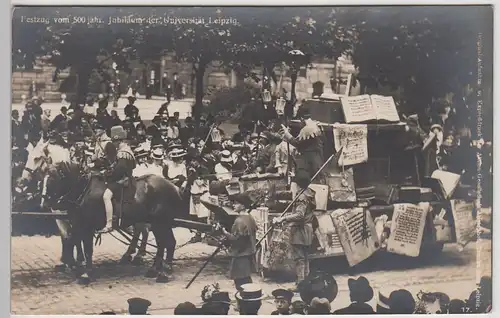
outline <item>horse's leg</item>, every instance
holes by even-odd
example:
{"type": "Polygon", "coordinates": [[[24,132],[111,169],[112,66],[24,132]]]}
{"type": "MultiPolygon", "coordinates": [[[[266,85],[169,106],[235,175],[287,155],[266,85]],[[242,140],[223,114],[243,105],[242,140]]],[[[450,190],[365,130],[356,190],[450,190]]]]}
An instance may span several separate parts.
{"type": "Polygon", "coordinates": [[[143,264],[143,258],[146,254],[146,248],[148,241],[148,225],[146,224],[140,224],[135,227],[135,228],[137,235],[137,240],[142,233],[141,243],[137,253],[133,260],[133,263],[137,265],[143,264]]]}
{"type": "Polygon", "coordinates": [[[75,239],[74,243],[75,249],[76,247],[77,256],[77,260],[78,264],[84,264],[85,260],[85,256],[83,252],[82,241],[80,240],[76,241],[75,239]]]}
{"type": "Polygon", "coordinates": [[[133,226],[132,238],[130,242],[129,246],[126,251],[121,258],[120,261],[121,264],[127,264],[131,262],[132,260],[132,256],[136,251],[137,246],[140,232],[138,230],[136,225],[133,226]]]}
{"type": "Polygon", "coordinates": [[[174,255],[176,244],[176,240],[173,232],[173,228],[171,226],[164,232],[166,251],[166,269],[167,273],[171,274],[173,271],[173,265],[174,255]]]}
{"type": "Polygon", "coordinates": [[[154,234],[157,245],[157,250],[155,258],[152,266],[148,271],[146,274],[146,277],[152,278],[157,276],[159,272],[163,270],[163,261],[164,251],[165,247],[163,243],[164,242],[163,237],[162,229],[159,229],[158,226],[153,225],[152,230],[153,234],[154,234]]]}
{"type": "Polygon", "coordinates": [[[61,260],[62,264],[54,266],[57,271],[64,271],[68,268],[72,268],[76,263],[73,255],[73,242],[70,236],[69,231],[69,225],[66,221],[60,220],[56,220],[56,224],[59,230],[61,238],[62,248],[61,260]]]}
{"type": "Polygon", "coordinates": [[[90,232],[83,235],[83,245],[86,262],[84,269],[83,267],[83,272],[78,281],[82,284],[89,284],[91,280],[90,278],[93,265],[93,250],[94,246],[93,242],[94,236],[92,231],[88,231],[90,232]]]}
{"type": "Polygon", "coordinates": [[[157,256],[156,262],[157,260],[156,266],[158,273],[156,280],[157,283],[164,283],[168,282],[168,275],[166,270],[164,267],[164,261],[163,259],[165,250],[167,250],[167,240],[168,236],[166,232],[165,232],[163,228],[159,237],[158,237],[155,232],[154,232],[158,248],[156,258],[157,256]]]}
{"type": "Polygon", "coordinates": [[[148,243],[149,233],[149,229],[147,224],[144,224],[143,228],[141,229],[142,237],[141,243],[139,248],[138,251],[138,255],[143,256],[147,255],[146,254],[146,248],[148,243]]]}

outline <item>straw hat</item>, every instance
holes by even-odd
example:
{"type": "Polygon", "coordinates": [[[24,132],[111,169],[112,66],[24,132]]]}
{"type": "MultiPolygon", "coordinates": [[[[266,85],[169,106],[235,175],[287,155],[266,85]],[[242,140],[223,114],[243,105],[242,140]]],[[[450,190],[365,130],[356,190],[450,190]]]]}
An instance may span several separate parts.
{"type": "Polygon", "coordinates": [[[164,154],[162,149],[156,148],[158,149],[154,149],[151,153],[151,158],[154,159],[159,160],[163,160],[164,158],[164,154]]]}
{"type": "Polygon", "coordinates": [[[265,296],[260,285],[252,283],[248,284],[246,284],[242,285],[240,289],[235,295],[236,298],[240,300],[247,301],[259,301],[265,298],[265,296]]]}
{"type": "Polygon", "coordinates": [[[220,154],[220,161],[223,162],[233,162],[233,160],[231,152],[228,150],[223,150],[220,154]]]}
{"type": "Polygon", "coordinates": [[[183,149],[176,148],[171,151],[170,150],[169,157],[172,158],[179,158],[183,157],[187,154],[185,150],[183,149]]]}

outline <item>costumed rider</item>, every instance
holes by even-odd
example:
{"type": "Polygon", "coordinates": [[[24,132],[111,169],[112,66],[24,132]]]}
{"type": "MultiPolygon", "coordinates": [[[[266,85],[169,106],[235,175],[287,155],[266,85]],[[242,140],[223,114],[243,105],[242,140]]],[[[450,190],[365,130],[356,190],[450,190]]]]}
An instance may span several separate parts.
{"type": "Polygon", "coordinates": [[[305,279],[309,273],[309,260],[308,253],[313,241],[313,227],[312,223],[314,218],[313,211],[315,207],[315,191],[309,188],[311,176],[305,169],[297,169],[295,177],[295,181],[300,191],[305,190],[297,199],[292,212],[282,217],[273,218],[273,223],[278,224],[283,223],[290,228],[290,242],[292,249],[292,253],[296,268],[297,281],[297,285],[305,279]]]}
{"type": "Polygon", "coordinates": [[[119,193],[118,191],[132,182],[132,173],[135,168],[135,159],[134,154],[130,147],[126,142],[127,135],[122,126],[115,126],[111,128],[111,143],[107,143],[104,150],[106,159],[109,161],[110,165],[106,175],[106,182],[107,188],[104,193],[103,197],[106,214],[106,225],[104,229],[99,232],[106,233],[113,230],[113,215],[114,217],[112,199],[114,194],[119,193]]]}
{"type": "MultiPolygon", "coordinates": [[[[296,170],[304,169],[312,176],[319,170],[324,163],[323,150],[323,132],[316,122],[311,119],[310,109],[304,108],[300,108],[297,115],[301,122],[302,127],[297,137],[293,137],[288,128],[282,125],[281,133],[283,140],[287,141],[296,148],[297,154],[295,158],[295,166],[296,170]]],[[[324,173],[320,173],[316,179],[319,184],[326,184],[326,179],[324,173]]]]}
{"type": "Polygon", "coordinates": [[[187,168],[184,159],[187,153],[184,149],[175,148],[170,151],[169,156],[170,159],[164,167],[163,172],[164,177],[174,183],[179,189],[182,194],[187,184],[187,168]]]}
{"type": "Polygon", "coordinates": [[[111,139],[106,133],[106,129],[101,123],[97,122],[93,126],[96,139],[94,150],[94,152],[92,156],[92,160],[96,168],[102,168],[106,166],[105,150],[108,143],[111,143],[111,139]]]}

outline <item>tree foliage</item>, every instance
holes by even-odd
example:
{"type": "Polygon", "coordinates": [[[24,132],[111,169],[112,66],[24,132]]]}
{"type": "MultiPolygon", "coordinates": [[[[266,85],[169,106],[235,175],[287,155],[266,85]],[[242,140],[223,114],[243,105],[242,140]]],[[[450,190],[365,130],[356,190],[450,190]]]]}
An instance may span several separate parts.
{"type": "MultiPolygon", "coordinates": [[[[350,52],[354,63],[359,72],[358,77],[366,88],[375,92],[385,86],[401,92],[400,102],[405,112],[420,114],[422,119],[429,118],[436,102],[453,95],[460,97],[466,95],[465,86],[475,83],[477,67],[477,35],[483,27],[477,18],[485,15],[483,10],[469,7],[380,7],[378,8],[353,8],[343,17],[345,25],[350,25],[353,33],[353,46],[350,52]]],[[[470,110],[465,107],[456,110],[462,118],[470,119],[470,110]]]]}

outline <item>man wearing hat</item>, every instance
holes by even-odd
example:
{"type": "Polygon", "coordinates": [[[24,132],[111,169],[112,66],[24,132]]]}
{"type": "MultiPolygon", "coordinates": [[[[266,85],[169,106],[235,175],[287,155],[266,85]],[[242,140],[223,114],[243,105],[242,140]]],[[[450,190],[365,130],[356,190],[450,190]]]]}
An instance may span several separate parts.
{"type": "Polygon", "coordinates": [[[235,295],[238,305],[240,315],[258,315],[258,311],[259,311],[262,304],[262,300],[266,297],[265,296],[260,285],[252,283],[241,285],[239,291],[235,295]]]}
{"type": "Polygon", "coordinates": [[[151,303],[148,299],[138,298],[132,298],[127,300],[129,306],[128,310],[130,315],[148,315],[147,311],[150,305],[151,307],[151,303]]]}
{"type": "Polygon", "coordinates": [[[106,144],[111,143],[111,139],[106,133],[105,127],[100,123],[98,122],[93,125],[94,132],[96,137],[94,155],[93,153],[92,160],[98,165],[96,166],[101,166],[105,165],[105,162],[101,162],[106,159],[105,158],[105,154],[104,149],[106,148],[106,144]]]}
{"type": "Polygon", "coordinates": [[[128,96],[127,98],[129,102],[124,108],[124,113],[126,117],[134,118],[134,114],[139,112],[138,108],[134,105],[134,103],[136,100],[137,99],[133,96],[128,96]]]}
{"type": "Polygon", "coordinates": [[[279,289],[273,290],[272,294],[275,298],[275,300],[274,300],[277,310],[273,311],[270,315],[290,315],[290,309],[291,303],[293,296],[293,292],[285,289],[279,289]]]}
{"type": "Polygon", "coordinates": [[[125,141],[127,136],[125,131],[122,126],[116,126],[111,128],[111,143],[107,143],[105,147],[105,155],[110,164],[110,169],[107,174],[107,188],[104,193],[103,197],[105,206],[107,223],[105,227],[101,232],[105,233],[113,230],[113,206],[112,199],[114,193],[118,193],[125,186],[130,185],[133,179],[132,174],[135,167],[135,157],[130,147],[125,141]]]}
{"type": "Polygon", "coordinates": [[[240,215],[235,220],[231,229],[231,233],[227,232],[223,227],[222,230],[223,234],[228,238],[231,243],[230,255],[232,256],[230,268],[230,278],[233,279],[236,287],[238,289],[243,285],[252,282],[251,275],[255,267],[254,260],[255,262],[256,244],[256,239],[257,225],[255,220],[249,213],[248,209],[251,207],[252,203],[251,199],[245,194],[239,194],[232,197],[235,202],[236,200],[235,209],[240,215]]]}
{"type": "MultiPolygon", "coordinates": [[[[283,125],[281,131],[282,139],[288,142],[295,147],[298,153],[295,159],[296,169],[304,169],[312,176],[318,171],[319,171],[324,162],[323,153],[323,133],[319,126],[311,119],[311,115],[308,108],[301,108],[298,115],[301,121],[302,127],[297,137],[293,137],[289,131],[288,128],[283,125]]],[[[326,181],[326,178],[323,172],[319,174],[316,180],[323,185],[326,181]]]]}
{"type": "Polygon", "coordinates": [[[358,279],[348,278],[348,283],[350,294],[350,298],[352,303],[347,307],[334,311],[334,314],[373,314],[375,313],[372,307],[367,303],[372,299],[374,295],[373,290],[368,280],[364,276],[360,276],[358,279]]]}
{"type": "Polygon", "coordinates": [[[290,241],[292,248],[292,256],[295,261],[297,280],[297,287],[302,282],[309,273],[309,260],[308,256],[310,247],[312,245],[313,233],[312,221],[314,216],[313,211],[315,203],[315,191],[308,187],[311,177],[307,170],[297,170],[295,177],[295,181],[299,189],[299,193],[302,189],[306,189],[297,199],[292,212],[282,217],[273,218],[273,224],[286,223],[290,228],[290,241]]]}

